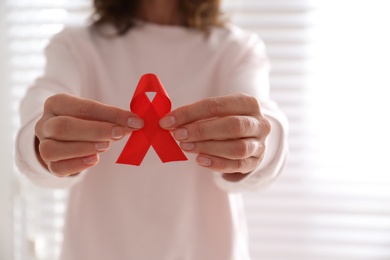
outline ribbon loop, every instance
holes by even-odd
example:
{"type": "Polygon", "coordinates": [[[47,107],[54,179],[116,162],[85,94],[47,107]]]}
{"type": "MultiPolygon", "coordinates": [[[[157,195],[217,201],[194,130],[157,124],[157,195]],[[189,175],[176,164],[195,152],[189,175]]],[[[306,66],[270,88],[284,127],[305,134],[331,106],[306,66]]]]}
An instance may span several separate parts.
{"type": "Polygon", "coordinates": [[[141,129],[132,133],[116,162],[120,164],[140,165],[151,145],[152,146],[163,163],[165,162],[188,160],[178,145],[172,136],[169,131],[162,129],[159,125],[160,118],[171,111],[171,102],[163,86],[157,76],[153,74],[146,74],[141,77],[130,104],[130,110],[144,119],[144,127],[141,129]],[[154,99],[151,102],[145,92],[156,92],[154,99]]]}

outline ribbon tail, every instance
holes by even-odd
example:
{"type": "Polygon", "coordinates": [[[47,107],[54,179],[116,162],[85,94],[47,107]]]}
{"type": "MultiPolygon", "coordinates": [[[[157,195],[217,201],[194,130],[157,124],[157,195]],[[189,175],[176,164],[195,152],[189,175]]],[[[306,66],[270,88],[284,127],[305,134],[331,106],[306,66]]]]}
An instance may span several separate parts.
{"type": "Polygon", "coordinates": [[[157,131],[152,143],[152,146],[163,163],[174,161],[183,161],[188,160],[187,158],[175,140],[172,136],[169,131],[163,130],[159,130],[161,131],[157,131]]]}
{"type": "Polygon", "coordinates": [[[150,143],[148,139],[142,131],[136,131],[131,134],[124,148],[118,158],[116,162],[116,163],[121,164],[126,164],[139,166],[143,160],[150,146],[150,143]]]}

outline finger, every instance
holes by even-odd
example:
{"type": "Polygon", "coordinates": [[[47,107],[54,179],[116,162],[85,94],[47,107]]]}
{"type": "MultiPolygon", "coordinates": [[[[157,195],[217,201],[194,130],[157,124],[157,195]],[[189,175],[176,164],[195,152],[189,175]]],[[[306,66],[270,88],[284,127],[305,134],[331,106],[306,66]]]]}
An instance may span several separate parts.
{"type": "Polygon", "coordinates": [[[137,129],[143,127],[143,120],[135,114],[127,110],[111,106],[106,105],[93,100],[83,99],[72,96],[65,94],[57,94],[47,99],[45,103],[45,111],[52,115],[59,116],[63,115],[67,116],[76,117],[82,119],[98,121],[108,122],[119,125],[133,127],[137,129]]]}
{"type": "Polygon", "coordinates": [[[257,119],[253,117],[247,116],[229,116],[227,117],[218,118],[205,121],[200,121],[186,125],[173,131],[173,135],[176,140],[190,142],[196,141],[213,140],[218,140],[233,139],[249,137],[256,137],[261,135],[261,131],[262,127],[257,119]]]}
{"type": "Polygon", "coordinates": [[[210,141],[190,143],[180,143],[180,146],[184,151],[193,153],[209,155],[233,160],[249,158],[250,157],[255,157],[260,158],[264,151],[264,146],[259,140],[252,138],[246,138],[244,139],[231,140],[223,141],[210,141]]]}
{"type": "Polygon", "coordinates": [[[118,140],[122,138],[126,135],[126,128],[112,123],[85,120],[72,117],[64,116],[55,116],[57,117],[52,117],[45,121],[44,122],[41,127],[36,129],[36,133],[40,140],[48,138],[57,140],[66,141],[89,141],[93,142],[104,141],[118,140]]]}
{"type": "Polygon", "coordinates": [[[97,153],[101,153],[107,151],[110,147],[110,142],[100,142],[96,143],[92,142],[62,142],[50,139],[45,139],[40,142],[39,147],[39,151],[40,155],[45,162],[48,162],[64,160],[92,155],[97,153]]]}
{"type": "Polygon", "coordinates": [[[98,154],[94,154],[86,157],[77,158],[52,162],[48,163],[48,169],[49,167],[50,172],[59,177],[66,177],[75,174],[80,173],[80,172],[89,168],[95,165],[99,162],[99,156],[98,154]]]}
{"type": "Polygon", "coordinates": [[[220,117],[232,115],[253,115],[261,113],[259,103],[255,97],[242,94],[229,95],[231,96],[216,97],[202,100],[192,104],[175,109],[177,110],[172,111],[160,120],[160,126],[166,129],[172,129],[182,125],[190,123],[195,121],[208,119],[216,117],[220,117]]]}
{"type": "Polygon", "coordinates": [[[196,161],[200,166],[208,168],[212,170],[217,171],[223,173],[248,173],[252,171],[256,168],[260,161],[260,158],[251,157],[243,159],[234,160],[213,156],[201,154],[197,156],[196,161]]]}

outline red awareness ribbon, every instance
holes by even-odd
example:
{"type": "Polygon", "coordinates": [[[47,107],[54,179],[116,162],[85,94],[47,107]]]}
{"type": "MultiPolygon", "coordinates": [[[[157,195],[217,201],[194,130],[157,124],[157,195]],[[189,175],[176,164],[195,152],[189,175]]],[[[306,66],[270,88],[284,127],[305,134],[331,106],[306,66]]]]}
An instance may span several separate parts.
{"type": "Polygon", "coordinates": [[[162,84],[157,76],[153,74],[146,74],[141,77],[130,104],[130,110],[144,119],[144,127],[141,129],[132,133],[116,162],[120,164],[140,165],[151,145],[152,146],[163,163],[164,162],[179,161],[188,160],[169,131],[162,129],[159,125],[159,120],[171,110],[171,102],[162,84]],[[155,96],[151,103],[146,93],[147,92],[156,92],[155,96]]]}

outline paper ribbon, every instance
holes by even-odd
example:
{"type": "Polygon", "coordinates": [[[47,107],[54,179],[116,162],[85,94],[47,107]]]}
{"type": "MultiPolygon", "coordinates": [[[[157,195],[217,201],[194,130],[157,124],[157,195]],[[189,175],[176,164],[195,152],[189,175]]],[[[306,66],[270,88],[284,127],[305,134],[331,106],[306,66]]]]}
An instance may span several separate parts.
{"type": "Polygon", "coordinates": [[[140,165],[151,145],[152,146],[163,163],[164,162],[188,160],[169,131],[162,129],[159,125],[160,118],[171,111],[171,102],[162,84],[157,76],[153,74],[146,74],[141,77],[130,104],[130,110],[144,119],[144,126],[143,128],[132,133],[116,162],[120,164],[140,165]],[[155,92],[155,97],[151,102],[145,92],[155,92]]]}

